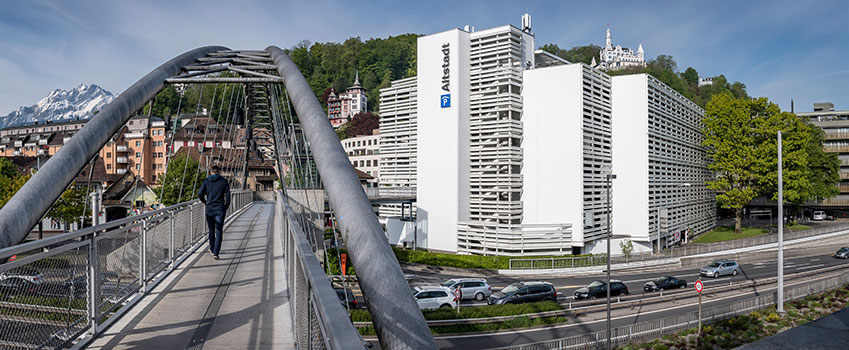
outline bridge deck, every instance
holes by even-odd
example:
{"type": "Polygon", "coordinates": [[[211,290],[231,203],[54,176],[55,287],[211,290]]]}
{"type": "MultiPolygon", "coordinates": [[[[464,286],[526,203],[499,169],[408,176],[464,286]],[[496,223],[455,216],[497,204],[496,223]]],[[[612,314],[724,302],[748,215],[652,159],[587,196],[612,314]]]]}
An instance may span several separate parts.
{"type": "Polygon", "coordinates": [[[219,349],[290,349],[294,347],[288,288],[282,262],[283,254],[279,235],[273,231],[274,204],[258,202],[226,226],[219,262],[215,261],[204,246],[133,309],[91,345],[90,349],[219,349]]]}

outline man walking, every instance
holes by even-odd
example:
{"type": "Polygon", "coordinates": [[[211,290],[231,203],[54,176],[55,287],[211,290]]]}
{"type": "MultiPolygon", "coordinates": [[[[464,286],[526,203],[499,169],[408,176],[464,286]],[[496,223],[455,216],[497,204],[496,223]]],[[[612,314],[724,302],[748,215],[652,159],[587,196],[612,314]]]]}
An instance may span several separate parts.
{"type": "Polygon", "coordinates": [[[230,189],[227,180],[220,176],[221,169],[218,165],[214,165],[210,170],[210,174],[203,182],[198,194],[200,201],[204,203],[206,207],[205,211],[207,223],[209,228],[209,245],[210,251],[216,261],[219,259],[219,253],[222,240],[223,223],[226,212],[230,204],[230,189]]]}

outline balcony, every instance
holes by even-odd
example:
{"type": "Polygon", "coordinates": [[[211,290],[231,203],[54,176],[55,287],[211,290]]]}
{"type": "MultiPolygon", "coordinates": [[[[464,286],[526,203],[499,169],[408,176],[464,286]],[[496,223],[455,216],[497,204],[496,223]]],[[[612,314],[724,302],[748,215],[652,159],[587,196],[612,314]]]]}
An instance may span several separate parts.
{"type": "Polygon", "coordinates": [[[823,146],[823,148],[825,152],[834,153],[842,153],[849,152],[849,146],[823,146]]]}
{"type": "Polygon", "coordinates": [[[128,147],[125,145],[120,145],[116,146],[116,152],[128,152],[128,147]]]}
{"type": "Polygon", "coordinates": [[[834,132],[830,133],[826,131],[823,135],[823,139],[826,140],[844,140],[849,139],[849,132],[834,132]]]}
{"type": "Polygon", "coordinates": [[[48,144],[48,140],[47,138],[43,138],[38,141],[38,145],[46,145],[48,144]]]}
{"type": "Polygon", "coordinates": [[[126,157],[117,157],[116,160],[117,163],[124,164],[128,163],[128,158],[126,157]]]}
{"type": "Polygon", "coordinates": [[[37,151],[37,155],[45,155],[47,154],[47,150],[45,149],[40,149],[37,151]]]}
{"type": "Polygon", "coordinates": [[[118,174],[122,175],[126,173],[127,171],[127,169],[119,168],[120,169],[116,169],[116,174],[118,174]]]}

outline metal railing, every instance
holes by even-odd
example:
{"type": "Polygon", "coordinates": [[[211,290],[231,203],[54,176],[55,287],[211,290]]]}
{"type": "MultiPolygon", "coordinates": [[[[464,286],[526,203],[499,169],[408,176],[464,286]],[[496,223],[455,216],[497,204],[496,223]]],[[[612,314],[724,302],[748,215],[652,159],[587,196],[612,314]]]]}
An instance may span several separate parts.
{"type": "MultiPolygon", "coordinates": [[[[777,234],[766,234],[764,235],[722,242],[698,244],[690,244],[683,246],[664,249],[660,254],[654,254],[650,252],[643,252],[633,253],[629,256],[621,255],[612,255],[610,259],[612,264],[655,260],[669,258],[678,258],[710,253],[721,252],[741,248],[777,243],[777,234]]],[[[509,259],[509,269],[549,269],[585,267],[606,265],[606,258],[604,254],[590,256],[554,258],[526,259],[509,259]]],[[[785,229],[784,236],[785,244],[793,243],[788,241],[849,230],[849,225],[834,225],[815,229],[789,232],[785,229]]]]}
{"type": "Polygon", "coordinates": [[[295,338],[298,349],[342,349],[365,348],[365,344],[348,316],[310,245],[298,219],[281,191],[277,191],[275,223],[275,227],[281,236],[285,258],[285,265],[290,293],[290,306],[293,317],[295,338]]]}
{"type": "MultiPolygon", "coordinates": [[[[113,221],[92,227],[10,247],[0,250],[0,261],[8,261],[0,266],[0,348],[61,348],[69,346],[83,338],[90,340],[116,319],[117,310],[125,311],[203,243],[208,236],[203,206],[196,199],[150,212],[113,221]]],[[[252,193],[248,191],[233,191],[228,216],[252,202],[252,193]]]]}
{"type": "MultiPolygon", "coordinates": [[[[698,310],[661,319],[642,322],[615,328],[611,330],[611,343],[614,348],[629,343],[645,342],[687,329],[697,327],[698,321],[698,310]]],[[[571,350],[586,349],[599,349],[606,348],[607,330],[603,331],[514,347],[507,347],[499,349],[532,350],[542,350],[567,349],[571,350]]],[[[765,295],[722,306],[707,309],[702,311],[702,324],[707,325],[731,317],[770,307],[776,304],[776,293],[765,295]]],[[[793,300],[820,293],[849,283],[849,275],[843,274],[838,276],[827,278],[814,282],[807,282],[785,289],[785,301],[793,300]]]]}

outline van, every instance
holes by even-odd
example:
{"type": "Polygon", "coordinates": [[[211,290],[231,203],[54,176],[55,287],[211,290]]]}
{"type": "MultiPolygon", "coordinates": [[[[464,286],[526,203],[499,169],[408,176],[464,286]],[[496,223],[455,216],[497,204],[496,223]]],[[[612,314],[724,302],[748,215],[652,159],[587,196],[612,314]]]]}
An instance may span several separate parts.
{"type": "Polygon", "coordinates": [[[821,221],[826,219],[826,215],[824,211],[815,211],[814,210],[812,219],[816,221],[821,221]]]}

